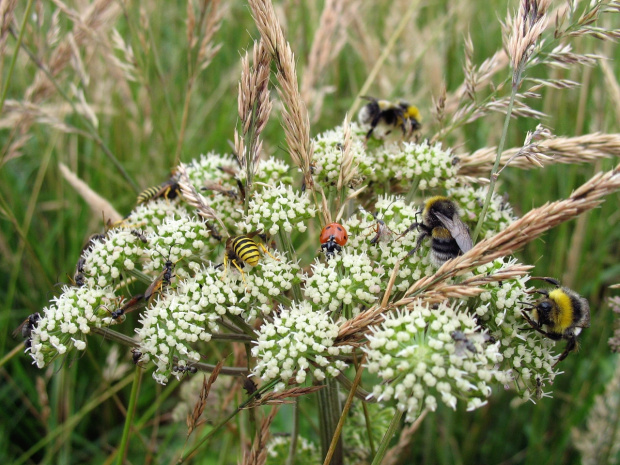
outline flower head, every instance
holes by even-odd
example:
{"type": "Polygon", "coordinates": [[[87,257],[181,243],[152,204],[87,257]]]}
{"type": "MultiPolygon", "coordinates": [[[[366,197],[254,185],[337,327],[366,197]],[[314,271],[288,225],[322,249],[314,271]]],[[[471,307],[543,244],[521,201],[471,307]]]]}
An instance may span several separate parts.
{"type": "Polygon", "coordinates": [[[256,346],[252,348],[252,355],[258,359],[252,373],[266,381],[279,378],[282,382],[276,389],[283,389],[292,377],[295,377],[295,382],[299,384],[304,383],[308,374],[318,380],[322,380],[327,376],[335,376],[346,367],[346,362],[331,358],[350,351],[351,347],[346,345],[334,347],[334,341],[338,333],[338,326],[332,322],[327,311],[315,311],[311,305],[304,301],[289,308],[281,308],[279,314],[273,318],[273,322],[265,322],[257,332],[258,336],[256,346]]]}
{"type": "Polygon", "coordinates": [[[374,386],[372,395],[380,401],[388,401],[394,398],[398,409],[406,413],[406,421],[414,421],[424,407],[434,412],[439,400],[455,410],[458,399],[467,400],[467,409],[472,410],[486,404],[486,399],[491,393],[490,385],[493,380],[504,382],[510,379],[509,374],[494,368],[502,359],[496,344],[486,343],[484,334],[480,333],[474,318],[457,307],[444,302],[432,308],[419,302],[386,315],[384,322],[371,328],[371,334],[367,335],[369,343],[364,349],[367,355],[366,365],[370,373],[376,373],[384,382],[374,386]]]}

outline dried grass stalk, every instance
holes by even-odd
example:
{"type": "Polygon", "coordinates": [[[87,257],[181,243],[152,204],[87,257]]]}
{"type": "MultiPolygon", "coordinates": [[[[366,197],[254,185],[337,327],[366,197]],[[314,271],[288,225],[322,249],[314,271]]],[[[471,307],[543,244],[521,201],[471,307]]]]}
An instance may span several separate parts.
{"type": "MultiPolygon", "coordinates": [[[[541,141],[537,145],[537,152],[540,160],[544,159],[553,163],[573,164],[582,163],[588,163],[600,159],[620,156],[620,134],[612,134],[594,133],[581,136],[571,137],[558,137],[541,141]]],[[[497,147],[486,147],[465,155],[458,155],[460,161],[459,176],[484,177],[491,171],[497,151],[497,147]]],[[[513,148],[503,152],[500,161],[500,167],[504,167],[523,148],[513,148]]],[[[513,168],[529,169],[537,167],[524,158],[516,158],[510,163],[513,168]]]]}
{"type": "Polygon", "coordinates": [[[6,41],[8,34],[9,28],[13,20],[14,16],[14,10],[17,4],[17,0],[4,0],[0,2],[0,54],[4,56],[6,45],[6,41]]]}
{"type": "Polygon", "coordinates": [[[279,94],[284,104],[283,120],[287,143],[292,160],[301,170],[307,187],[313,189],[314,184],[310,170],[310,163],[313,151],[310,135],[310,127],[307,109],[301,97],[298,86],[294,55],[288,42],[286,41],[272,4],[270,0],[248,0],[254,18],[266,48],[273,57],[277,68],[277,78],[279,85],[279,94]]]}
{"type": "Polygon", "coordinates": [[[119,214],[109,202],[94,191],[64,164],[59,163],[59,168],[62,175],[90,207],[93,212],[96,216],[102,215],[106,222],[116,223],[122,220],[122,215],[119,214]]]}
{"type": "Polygon", "coordinates": [[[199,215],[207,220],[216,220],[222,229],[226,232],[226,228],[213,209],[208,205],[206,200],[195,188],[189,179],[184,165],[182,164],[177,167],[177,172],[179,175],[179,184],[181,191],[181,193],[186,202],[197,209],[199,215]]]}
{"type": "Polygon", "coordinates": [[[253,53],[253,64],[251,68],[248,52],[242,60],[242,67],[238,98],[238,111],[241,123],[241,136],[235,129],[235,153],[240,165],[246,167],[248,177],[257,172],[262,144],[260,136],[268,120],[272,108],[272,104],[269,98],[269,80],[271,56],[267,51],[262,40],[258,43],[254,42],[253,53]]]}
{"type": "Polygon", "coordinates": [[[205,407],[206,403],[211,387],[219,375],[224,363],[224,359],[217,363],[208,380],[205,375],[203,378],[203,385],[197,401],[193,409],[192,413],[187,415],[187,421],[188,431],[187,436],[189,437],[195,428],[199,426],[205,422],[205,420],[200,420],[205,407]]]}
{"type": "Polygon", "coordinates": [[[246,409],[254,408],[263,405],[279,405],[293,402],[285,399],[298,397],[314,393],[326,387],[323,385],[321,386],[315,386],[295,388],[280,392],[272,392],[262,395],[260,399],[255,398],[245,406],[246,409]]]}
{"type": "Polygon", "coordinates": [[[308,102],[310,106],[311,121],[316,122],[320,116],[325,95],[331,90],[326,87],[320,87],[320,83],[329,63],[338,55],[346,42],[346,30],[353,16],[353,12],[357,10],[358,1],[332,0],[326,0],[312,44],[302,78],[301,89],[301,95],[304,102],[308,102]]]}
{"type": "Polygon", "coordinates": [[[351,182],[356,173],[356,167],[353,166],[353,154],[351,150],[352,146],[351,127],[350,121],[348,115],[345,115],[345,119],[343,123],[343,134],[344,138],[341,150],[342,150],[341,168],[337,184],[337,189],[340,190],[351,182]]]}
{"type": "Polygon", "coordinates": [[[268,416],[261,424],[260,428],[257,432],[252,447],[252,449],[248,455],[245,455],[243,463],[245,465],[265,465],[267,458],[267,443],[270,437],[269,429],[278,411],[278,407],[274,407],[268,416]]]}
{"type": "MultiPolygon", "coordinates": [[[[530,211],[499,233],[478,243],[468,252],[444,263],[433,275],[420,279],[407,290],[403,299],[390,305],[384,310],[380,305],[375,305],[365,312],[346,322],[340,328],[337,342],[340,343],[351,340],[359,339],[369,326],[381,322],[383,313],[397,306],[413,302],[406,297],[414,297],[425,300],[428,295],[429,300],[451,295],[460,297],[467,294],[467,290],[445,284],[447,279],[463,274],[500,257],[510,255],[548,230],[597,206],[603,201],[603,197],[620,189],[620,164],[612,170],[597,174],[579,188],[567,199],[549,203],[530,211]]],[[[485,278],[475,277],[470,284],[475,284],[485,278]]],[[[519,273],[527,271],[517,269],[509,272],[519,273]]]]}
{"type": "Polygon", "coordinates": [[[403,462],[402,461],[401,457],[404,457],[405,453],[411,448],[413,436],[419,428],[422,422],[428,413],[428,410],[425,409],[413,423],[402,430],[397,444],[388,450],[382,462],[385,465],[396,465],[403,462]]]}
{"type": "MultiPolygon", "coordinates": [[[[108,29],[114,23],[121,11],[120,5],[116,2],[109,0],[96,0],[87,6],[84,11],[77,11],[70,8],[59,0],[53,0],[54,4],[74,22],[74,27],[67,37],[53,52],[47,67],[54,78],[69,64],[72,58],[72,46],[70,40],[74,40],[76,47],[83,47],[91,40],[100,38],[102,33],[108,29]]],[[[36,75],[34,81],[26,91],[26,100],[33,102],[38,102],[54,94],[55,88],[43,71],[39,70],[36,75]]]]}
{"type": "Polygon", "coordinates": [[[550,0],[521,0],[518,12],[512,21],[509,19],[506,24],[511,24],[511,34],[506,45],[510,59],[513,72],[513,86],[518,86],[521,73],[532,55],[535,45],[547,26],[549,19],[546,13],[550,4],[550,0]]]}

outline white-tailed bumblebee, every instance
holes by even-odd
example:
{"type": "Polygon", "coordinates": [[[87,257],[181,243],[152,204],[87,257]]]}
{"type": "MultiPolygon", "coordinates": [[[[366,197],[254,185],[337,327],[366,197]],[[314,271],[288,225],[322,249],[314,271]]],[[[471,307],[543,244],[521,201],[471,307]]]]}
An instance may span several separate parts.
{"type": "Polygon", "coordinates": [[[588,301],[572,290],[562,286],[556,279],[545,277],[536,277],[531,279],[543,280],[555,286],[554,290],[536,289],[530,292],[544,296],[526,310],[532,315],[522,312],[525,319],[535,330],[549,338],[558,341],[563,339],[568,341],[564,351],[557,360],[554,367],[568,356],[568,354],[577,348],[577,338],[582,329],[590,327],[590,310],[588,301]]]}
{"type": "Polygon", "coordinates": [[[413,255],[419,248],[426,237],[431,237],[431,262],[437,267],[461,254],[470,250],[474,245],[467,225],[461,220],[456,203],[448,198],[441,196],[436,196],[427,200],[422,215],[422,223],[415,222],[400,236],[404,235],[416,228],[421,230],[416,246],[407,256],[413,255]]]}
{"type": "Polygon", "coordinates": [[[395,129],[399,129],[403,132],[403,137],[407,139],[411,137],[413,133],[421,128],[421,116],[418,108],[404,101],[397,102],[393,102],[386,100],[381,100],[367,96],[363,96],[369,103],[362,107],[358,114],[358,121],[363,127],[368,128],[366,139],[368,139],[374,134],[375,138],[382,139],[388,135],[395,129]]]}

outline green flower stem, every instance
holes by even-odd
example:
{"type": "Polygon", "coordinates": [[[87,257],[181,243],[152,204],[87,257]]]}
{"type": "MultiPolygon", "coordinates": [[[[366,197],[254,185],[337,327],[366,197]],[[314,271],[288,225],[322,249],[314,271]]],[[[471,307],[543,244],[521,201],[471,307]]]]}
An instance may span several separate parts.
{"type": "Polygon", "coordinates": [[[227,318],[239,328],[247,335],[251,337],[254,341],[256,338],[256,333],[254,329],[243,320],[244,319],[237,315],[227,315],[227,318]]]}
{"type": "Polygon", "coordinates": [[[294,465],[298,440],[299,430],[299,398],[295,398],[292,406],[293,408],[293,429],[291,435],[291,441],[289,449],[288,456],[286,461],[286,465],[294,465]]]}
{"type": "Polygon", "coordinates": [[[390,442],[396,430],[400,424],[400,422],[403,412],[397,409],[393,418],[379,446],[377,453],[374,458],[371,465],[380,465],[384,457],[390,442]]]}
{"type": "MultiPolygon", "coordinates": [[[[129,347],[138,347],[139,345],[137,341],[128,336],[106,328],[91,327],[91,332],[102,336],[105,338],[129,347]]],[[[212,334],[212,340],[220,340],[232,342],[246,342],[254,340],[245,334],[228,334],[224,335],[212,334]]],[[[236,376],[247,376],[247,369],[238,367],[222,367],[221,374],[236,376]]],[[[198,362],[192,365],[202,371],[211,372],[215,369],[215,365],[198,362]]],[[[175,356],[175,363],[177,360],[175,356]]]]}
{"type": "Polygon", "coordinates": [[[136,269],[132,269],[134,270],[126,270],[127,274],[146,284],[151,284],[155,278],[151,277],[153,276],[148,275],[141,271],[136,269]]]}
{"type": "MultiPolygon", "coordinates": [[[[326,388],[318,391],[319,411],[319,420],[321,433],[320,437],[321,441],[322,455],[326,458],[329,452],[331,443],[336,431],[340,416],[341,411],[341,407],[338,395],[338,388],[337,381],[332,378],[327,378],[324,382],[326,388]]],[[[343,454],[342,439],[339,438],[334,449],[330,464],[333,465],[343,465],[343,454]]]]}
{"type": "MultiPolygon", "coordinates": [[[[360,382],[364,367],[363,364],[365,360],[365,355],[357,369],[356,376],[341,414],[333,436],[331,442],[329,449],[325,457],[324,465],[330,465],[332,457],[340,440],[339,440],[342,429],[354,397],[356,389],[360,382]]],[[[341,442],[340,445],[342,447],[341,442]]]]}
{"type": "Polygon", "coordinates": [[[120,446],[117,457],[117,465],[122,465],[125,461],[130,433],[130,431],[134,416],[143,371],[141,367],[136,366],[128,408],[120,446]]]}
{"type": "MultiPolygon", "coordinates": [[[[278,238],[281,246],[290,260],[297,262],[296,254],[292,244],[290,240],[290,235],[285,232],[281,229],[279,229],[278,234],[278,238]]],[[[295,302],[300,303],[303,299],[303,295],[301,289],[300,284],[294,280],[292,284],[293,294],[295,302]]]]}
{"type": "Polygon", "coordinates": [[[490,175],[490,183],[484,205],[474,232],[472,236],[472,241],[475,244],[482,227],[494,190],[497,179],[497,173],[500,161],[507,135],[510,119],[517,91],[521,81],[521,71],[518,70],[515,77],[511,92],[511,96],[507,110],[500,142],[498,145],[495,162],[490,175]]]}

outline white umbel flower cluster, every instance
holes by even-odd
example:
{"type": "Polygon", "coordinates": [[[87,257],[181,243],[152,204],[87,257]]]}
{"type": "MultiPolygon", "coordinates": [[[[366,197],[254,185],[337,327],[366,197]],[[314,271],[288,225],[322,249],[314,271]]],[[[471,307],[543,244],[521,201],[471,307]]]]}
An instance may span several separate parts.
{"type": "Polygon", "coordinates": [[[303,193],[283,184],[279,184],[273,187],[266,187],[255,193],[249,203],[248,213],[244,218],[244,226],[247,232],[258,230],[274,235],[281,231],[289,235],[294,231],[305,232],[308,219],[315,216],[315,210],[307,193],[303,193]]]}
{"type": "Polygon", "coordinates": [[[252,373],[259,377],[265,382],[276,379],[282,380],[275,387],[276,391],[283,390],[293,376],[294,383],[303,384],[310,373],[315,380],[322,380],[327,376],[335,376],[347,366],[345,362],[332,358],[350,352],[352,347],[344,345],[334,347],[334,341],[338,334],[338,326],[332,322],[328,312],[314,310],[312,306],[305,301],[287,308],[282,307],[278,315],[273,318],[273,322],[266,322],[259,328],[256,345],[252,349],[252,356],[258,359],[252,373]]]}
{"type": "Polygon", "coordinates": [[[153,378],[161,384],[166,384],[171,373],[180,376],[181,372],[173,369],[176,364],[184,363],[188,360],[196,362],[200,361],[200,354],[192,349],[191,345],[199,341],[209,342],[212,334],[204,329],[208,325],[214,326],[213,321],[209,321],[208,316],[193,310],[191,306],[176,294],[160,297],[143,315],[141,321],[142,325],[137,331],[140,341],[140,351],[144,354],[148,354],[150,360],[156,364],[156,370],[153,374],[153,378]],[[176,362],[174,357],[179,358],[176,362]]]}
{"type": "Polygon", "coordinates": [[[448,189],[454,187],[458,166],[458,159],[448,150],[444,150],[439,142],[430,146],[427,141],[420,143],[408,142],[385,144],[375,149],[374,153],[376,158],[375,180],[379,182],[387,182],[393,178],[399,180],[402,186],[407,189],[416,186],[421,191],[440,188],[448,189]]]}
{"type": "Polygon", "coordinates": [[[178,198],[171,200],[161,198],[151,201],[146,204],[137,205],[131,213],[123,222],[126,227],[135,228],[140,230],[148,234],[156,231],[157,226],[161,225],[165,219],[178,219],[185,218],[189,213],[178,198]]]}
{"type": "MultiPolygon", "coordinates": [[[[314,180],[326,190],[335,189],[342,170],[344,149],[344,132],[341,126],[318,135],[314,141],[314,153],[312,162],[314,167],[314,180]]],[[[355,171],[349,178],[351,180],[350,185],[344,187],[356,188],[365,179],[372,175],[373,159],[368,156],[364,147],[363,139],[356,135],[360,130],[356,123],[351,123],[352,132],[351,151],[352,158],[351,169],[355,171]]]]}
{"type": "Polygon", "coordinates": [[[497,370],[494,366],[503,360],[496,344],[489,343],[483,333],[475,332],[479,329],[472,316],[454,306],[443,303],[433,308],[420,303],[409,309],[400,309],[385,316],[384,322],[371,328],[371,332],[368,336],[369,343],[364,349],[367,354],[366,365],[370,373],[376,373],[385,382],[375,384],[371,395],[381,402],[395,399],[397,408],[406,413],[406,421],[413,422],[424,408],[435,411],[440,400],[455,410],[458,399],[467,399],[467,410],[472,410],[484,405],[491,392],[491,385],[495,380],[504,383],[510,380],[510,373],[497,370]]]}
{"type": "Polygon", "coordinates": [[[326,308],[333,313],[343,306],[352,309],[352,314],[356,314],[360,308],[371,305],[376,299],[381,290],[383,270],[376,267],[366,253],[359,253],[344,251],[325,263],[321,263],[317,260],[313,266],[313,274],[305,280],[304,296],[317,308],[326,308]]]}
{"type": "Polygon", "coordinates": [[[85,260],[83,267],[84,281],[87,287],[105,287],[120,282],[122,270],[133,270],[135,265],[144,254],[148,245],[131,231],[141,234],[138,230],[116,229],[107,232],[105,238],[92,240],[90,247],[83,256],[85,260]]]}
{"type": "Polygon", "coordinates": [[[42,317],[32,331],[31,336],[31,355],[38,367],[42,368],[54,360],[57,356],[66,354],[73,348],[81,351],[86,348],[85,335],[90,333],[92,325],[99,327],[110,323],[110,314],[118,307],[119,301],[111,287],[74,287],[64,286],[61,295],[52,299],[52,304],[48,307],[44,308],[42,317]]]}

